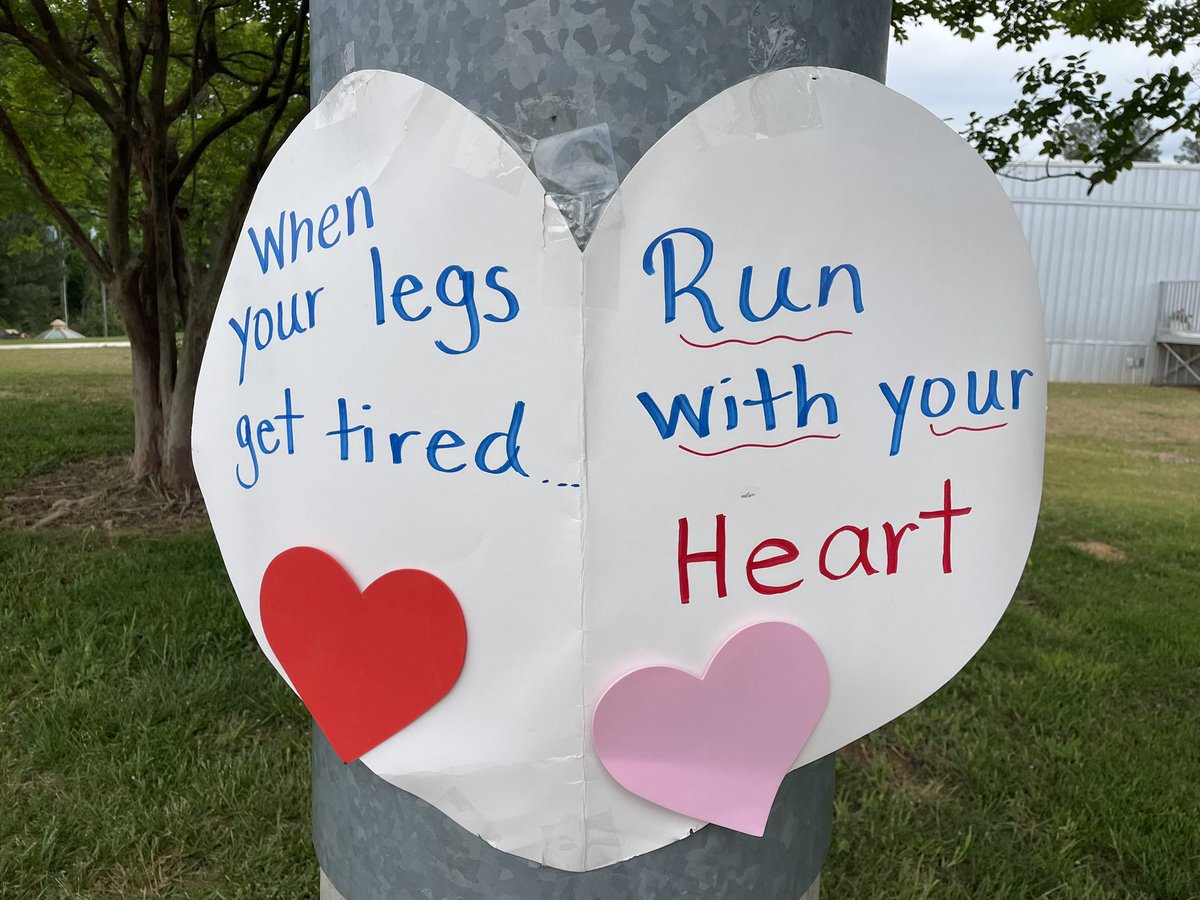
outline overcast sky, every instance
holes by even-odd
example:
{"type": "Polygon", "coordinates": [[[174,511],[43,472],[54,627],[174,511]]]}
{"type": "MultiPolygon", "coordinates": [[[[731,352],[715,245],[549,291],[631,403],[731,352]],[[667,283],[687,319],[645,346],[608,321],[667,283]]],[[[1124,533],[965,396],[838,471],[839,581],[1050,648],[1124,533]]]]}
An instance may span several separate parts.
{"type": "MultiPolygon", "coordinates": [[[[1148,58],[1144,51],[1128,44],[1109,45],[1057,37],[1032,53],[1020,53],[1010,48],[999,49],[984,35],[971,42],[956,37],[941,25],[925,25],[910,29],[910,39],[902,44],[892,43],[889,49],[887,85],[917,101],[961,132],[973,110],[989,116],[1007,109],[1018,95],[1013,76],[1017,69],[1044,56],[1056,58],[1089,49],[1093,67],[1108,74],[1108,84],[1115,93],[1127,93],[1133,79],[1157,71],[1156,67],[1169,64],[1162,60],[1148,58]]],[[[1162,162],[1172,161],[1182,139],[1182,135],[1172,135],[1163,141],[1162,162]]],[[[1175,61],[1182,67],[1200,64],[1200,53],[1175,61]]]]}

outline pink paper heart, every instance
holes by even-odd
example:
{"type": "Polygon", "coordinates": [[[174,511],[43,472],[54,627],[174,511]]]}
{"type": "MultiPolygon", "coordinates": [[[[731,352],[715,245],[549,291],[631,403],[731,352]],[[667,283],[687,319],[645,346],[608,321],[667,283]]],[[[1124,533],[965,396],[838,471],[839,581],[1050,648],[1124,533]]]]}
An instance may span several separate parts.
{"type": "Polygon", "coordinates": [[[675,667],[656,666],[637,669],[612,684],[599,700],[593,719],[594,742],[600,759],[611,775],[628,790],[669,810],[756,836],[762,836],[777,789],[824,713],[829,697],[829,671],[819,646],[805,631],[788,623],[768,622],[747,627],[726,640],[700,678],[675,667]]]}

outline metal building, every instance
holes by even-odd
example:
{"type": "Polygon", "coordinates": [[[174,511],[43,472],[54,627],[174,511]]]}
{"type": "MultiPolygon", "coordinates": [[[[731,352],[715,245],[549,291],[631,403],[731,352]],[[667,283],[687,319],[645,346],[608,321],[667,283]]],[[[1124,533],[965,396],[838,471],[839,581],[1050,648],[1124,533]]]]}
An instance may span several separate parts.
{"type": "Polygon", "coordinates": [[[1114,184],[1098,186],[1089,196],[1087,181],[1071,174],[1087,168],[1071,163],[1041,163],[1014,164],[1000,177],[1025,231],[1038,272],[1045,318],[1051,381],[1200,384],[1200,166],[1141,163],[1121,175],[1114,184]]]}

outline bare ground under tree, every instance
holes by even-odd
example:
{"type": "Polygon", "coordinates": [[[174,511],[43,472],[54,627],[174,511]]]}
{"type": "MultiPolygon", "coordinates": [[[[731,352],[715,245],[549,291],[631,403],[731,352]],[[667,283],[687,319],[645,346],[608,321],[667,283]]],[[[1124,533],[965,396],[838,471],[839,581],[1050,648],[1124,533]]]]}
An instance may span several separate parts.
{"type": "Polygon", "coordinates": [[[54,471],[12,487],[9,493],[0,497],[0,529],[37,529],[51,527],[98,528],[107,533],[172,533],[206,527],[208,523],[205,507],[198,491],[167,491],[152,480],[131,479],[128,459],[124,457],[103,457],[67,464],[54,471]]]}

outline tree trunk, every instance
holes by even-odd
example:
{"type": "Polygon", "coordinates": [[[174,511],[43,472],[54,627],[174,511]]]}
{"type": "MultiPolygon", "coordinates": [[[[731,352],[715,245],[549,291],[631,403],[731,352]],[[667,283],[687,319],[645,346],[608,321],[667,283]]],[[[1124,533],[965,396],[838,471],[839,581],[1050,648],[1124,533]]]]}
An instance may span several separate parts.
{"type": "Polygon", "coordinates": [[[163,408],[159,388],[159,341],[156,312],[144,296],[144,285],[139,267],[125,274],[117,283],[116,298],[130,341],[132,370],[131,389],[134,417],[134,450],[130,465],[134,476],[140,479],[157,479],[161,477],[164,428],[163,408]]]}
{"type": "Polygon", "coordinates": [[[221,24],[225,3],[171,3],[167,0],[148,0],[143,4],[65,4],[86,9],[58,21],[60,4],[0,3],[0,32],[4,47],[23,48],[72,102],[80,98],[111,137],[105,217],[107,256],[41,176],[39,162],[8,114],[9,92],[0,92],[0,143],[12,153],[20,174],[103,283],[109,287],[130,337],[135,438],[131,468],[135,477],[154,479],[167,488],[186,489],[196,486],[190,447],[192,409],[200,364],[217,294],[257,180],[296,121],[287,122],[295,98],[306,96],[308,1],[297,3],[293,12],[262,3],[227,27],[221,24]],[[228,153],[231,139],[243,151],[244,171],[204,270],[193,271],[183,227],[188,211],[178,195],[207,151],[224,137],[228,153]],[[237,83],[238,102],[226,107],[229,97],[210,84],[217,77],[226,84],[237,83]],[[68,21],[83,37],[69,38],[61,26],[68,21]],[[227,137],[238,127],[249,141],[227,137]],[[185,331],[183,348],[177,347],[176,329],[185,331]],[[243,25],[249,37],[227,36],[243,25]],[[269,37],[271,52],[259,43],[269,37]]]}
{"type": "Polygon", "coordinates": [[[186,329],[183,349],[176,368],[173,323],[166,323],[160,312],[161,303],[173,304],[173,298],[160,298],[155,289],[152,262],[143,258],[115,285],[114,298],[121,312],[130,341],[132,370],[131,388],[134,418],[134,448],[130,469],[136,478],[152,480],[169,489],[184,490],[196,488],[196,479],[191,458],[191,423],[196,383],[209,323],[200,323],[186,329]]]}
{"type": "Polygon", "coordinates": [[[195,487],[197,483],[192,461],[191,436],[194,401],[200,366],[211,322],[189,322],[185,330],[175,378],[175,386],[169,414],[166,419],[162,450],[162,481],[169,486],[183,489],[195,487]]]}

